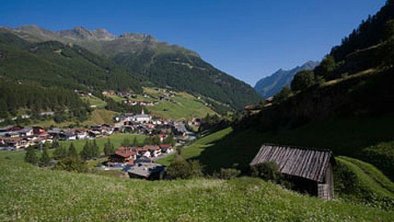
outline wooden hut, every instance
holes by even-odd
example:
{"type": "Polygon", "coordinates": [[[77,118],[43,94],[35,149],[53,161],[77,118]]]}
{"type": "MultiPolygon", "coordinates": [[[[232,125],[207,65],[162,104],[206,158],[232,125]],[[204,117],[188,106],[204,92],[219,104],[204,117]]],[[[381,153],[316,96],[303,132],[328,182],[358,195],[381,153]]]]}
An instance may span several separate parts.
{"type": "Polygon", "coordinates": [[[277,145],[267,144],[263,144],[259,151],[250,164],[252,166],[254,166],[265,162],[272,161],[277,164],[280,172],[281,173],[294,184],[296,190],[309,193],[310,194],[328,200],[334,198],[333,169],[333,165],[335,164],[335,160],[330,150],[320,150],[303,148],[277,145]]]}

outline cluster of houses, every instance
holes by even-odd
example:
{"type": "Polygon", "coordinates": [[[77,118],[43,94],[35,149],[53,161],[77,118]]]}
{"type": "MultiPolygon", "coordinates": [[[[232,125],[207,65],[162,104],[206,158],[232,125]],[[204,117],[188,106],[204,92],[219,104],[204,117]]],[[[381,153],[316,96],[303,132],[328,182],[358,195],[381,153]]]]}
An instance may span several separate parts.
{"type": "Polygon", "coordinates": [[[19,126],[8,126],[0,128],[0,150],[13,150],[26,148],[33,145],[37,145],[49,142],[52,142],[52,137],[48,134],[46,130],[41,127],[26,127],[26,128],[19,126]]]}
{"type": "Polygon", "coordinates": [[[107,167],[118,168],[122,168],[126,172],[127,172],[130,178],[149,179],[149,180],[158,179],[162,179],[165,171],[165,167],[159,164],[153,162],[154,159],[161,156],[165,154],[169,154],[174,152],[172,145],[168,144],[161,144],[159,145],[146,145],[142,147],[125,147],[123,146],[117,149],[108,159],[109,160],[103,163],[107,167]]]}
{"type": "Polygon", "coordinates": [[[13,150],[24,149],[29,147],[47,143],[51,143],[55,140],[71,140],[92,139],[100,137],[107,136],[113,134],[115,129],[112,126],[105,124],[101,125],[97,125],[93,126],[87,129],[81,128],[65,129],[55,128],[46,129],[42,127],[38,126],[30,127],[24,127],[17,125],[13,125],[7,126],[0,128],[0,150],[13,150]]]}
{"type": "MultiPolygon", "coordinates": [[[[89,128],[66,128],[68,129],[55,128],[45,129],[42,127],[37,126],[33,127],[24,127],[16,125],[8,126],[0,128],[0,149],[9,150],[14,150],[26,148],[30,146],[42,144],[56,140],[60,140],[64,141],[69,140],[73,140],[94,139],[111,135],[116,132],[125,133],[134,133],[153,136],[156,135],[160,137],[160,142],[163,142],[168,135],[174,135],[177,142],[181,144],[196,139],[196,135],[188,130],[183,122],[179,122],[160,120],[154,120],[151,115],[145,114],[143,110],[140,114],[123,114],[114,119],[118,122],[113,125],[106,124],[89,126],[89,128]]],[[[197,120],[193,122],[198,122],[197,120]]]]}
{"type": "Polygon", "coordinates": [[[106,164],[109,166],[120,165],[118,164],[127,165],[133,165],[137,162],[148,162],[145,160],[149,160],[148,163],[152,159],[160,156],[164,154],[172,153],[174,150],[171,144],[161,144],[159,145],[146,145],[142,147],[121,147],[116,150],[114,154],[110,156],[108,161],[106,164]]]}
{"type": "MultiPolygon", "coordinates": [[[[185,123],[181,122],[177,122],[157,119],[153,119],[152,115],[146,114],[142,110],[141,114],[136,114],[128,113],[115,117],[115,130],[122,132],[130,132],[147,135],[159,135],[162,141],[167,135],[171,134],[175,135],[177,142],[182,143],[196,139],[196,135],[192,132],[187,129],[185,123]]],[[[192,123],[199,123],[200,120],[196,120],[192,123]]]]}

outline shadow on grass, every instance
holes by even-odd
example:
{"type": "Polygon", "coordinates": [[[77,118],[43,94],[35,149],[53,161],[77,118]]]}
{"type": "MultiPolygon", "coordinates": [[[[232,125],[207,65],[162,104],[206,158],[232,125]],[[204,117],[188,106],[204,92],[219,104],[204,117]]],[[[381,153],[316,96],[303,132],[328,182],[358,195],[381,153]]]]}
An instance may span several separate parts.
{"type": "Polygon", "coordinates": [[[205,166],[205,171],[210,174],[223,168],[229,168],[233,167],[241,169],[244,173],[248,171],[250,162],[256,154],[263,143],[273,143],[278,144],[300,146],[321,149],[331,149],[335,155],[343,155],[362,159],[362,150],[366,148],[380,143],[394,140],[394,115],[370,118],[357,118],[337,119],[327,120],[323,122],[314,122],[298,128],[289,130],[283,130],[275,132],[262,132],[255,129],[235,130],[222,138],[208,145],[204,148],[199,156],[192,158],[199,160],[201,164],[205,166]]]}

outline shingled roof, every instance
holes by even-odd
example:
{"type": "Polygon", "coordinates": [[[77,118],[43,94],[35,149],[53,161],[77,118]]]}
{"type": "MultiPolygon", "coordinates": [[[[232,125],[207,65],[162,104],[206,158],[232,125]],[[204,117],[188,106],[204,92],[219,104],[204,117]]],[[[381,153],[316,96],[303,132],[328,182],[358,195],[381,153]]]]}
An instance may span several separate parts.
{"type": "Polygon", "coordinates": [[[329,165],[330,161],[335,161],[332,154],[331,150],[325,150],[307,149],[295,147],[277,145],[267,144],[263,144],[259,151],[250,164],[251,166],[259,164],[265,162],[270,161],[274,161],[278,165],[280,173],[288,175],[300,177],[308,179],[319,182],[324,182],[324,177],[327,169],[329,165]]]}

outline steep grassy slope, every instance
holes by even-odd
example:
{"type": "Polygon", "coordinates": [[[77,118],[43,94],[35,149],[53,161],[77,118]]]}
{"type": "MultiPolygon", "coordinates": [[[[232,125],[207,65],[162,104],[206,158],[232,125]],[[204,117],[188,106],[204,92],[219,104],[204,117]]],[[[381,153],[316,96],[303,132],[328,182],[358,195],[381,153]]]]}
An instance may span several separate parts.
{"type": "MultiPolygon", "coordinates": [[[[394,141],[392,133],[394,130],[394,115],[387,115],[380,117],[372,117],[336,118],[310,123],[303,126],[292,129],[278,129],[275,131],[266,131],[255,128],[237,128],[234,130],[230,128],[217,132],[200,139],[190,147],[194,147],[202,142],[200,148],[204,148],[198,152],[198,159],[206,166],[208,171],[218,170],[222,167],[231,167],[235,164],[242,169],[247,169],[249,163],[263,143],[271,143],[310,147],[332,149],[335,155],[346,155],[364,159],[363,149],[375,149],[374,145],[379,144],[384,144],[384,141],[394,141]]],[[[387,175],[391,176],[392,172],[386,170],[387,175]]],[[[183,152],[190,152],[188,147],[183,152]]],[[[390,142],[387,148],[391,150],[390,142]]]]}
{"type": "Polygon", "coordinates": [[[349,204],[339,201],[325,201],[296,194],[282,189],[277,186],[257,179],[245,178],[227,181],[198,179],[200,180],[161,181],[155,182],[119,179],[99,176],[38,169],[29,165],[9,160],[0,154],[0,180],[0,202],[5,203],[0,206],[0,221],[19,220],[59,221],[63,220],[80,221],[392,221],[394,217],[393,212],[376,209],[354,204],[349,204]]]}
{"type": "MultiPolygon", "coordinates": [[[[230,128],[222,130],[199,139],[194,143],[183,149],[181,155],[187,159],[197,159],[205,166],[205,170],[210,174],[214,171],[218,171],[222,168],[238,167],[246,172],[248,171],[248,165],[258,150],[262,143],[272,143],[300,145],[300,143],[287,143],[297,138],[305,144],[311,142],[310,138],[315,138],[314,134],[310,135],[311,131],[316,131],[325,132],[325,130],[317,127],[310,126],[305,129],[300,129],[296,132],[279,133],[279,138],[273,135],[263,134],[253,130],[241,131],[235,131],[230,128]]],[[[335,180],[336,195],[348,201],[359,202],[388,209],[394,209],[394,184],[374,166],[365,162],[352,158],[342,156],[337,158],[338,164],[335,171],[336,176],[335,180]]],[[[170,156],[156,161],[162,164],[169,165],[174,156],[170,156]]],[[[333,150],[338,153],[341,146],[346,148],[346,139],[343,139],[345,147],[341,143],[337,143],[333,150]]],[[[324,145],[318,145],[315,143],[314,147],[323,148],[331,147],[324,145]]],[[[340,131],[337,135],[341,135],[345,131],[340,131]]],[[[350,135],[348,142],[353,140],[350,135]]],[[[321,134],[319,138],[325,138],[321,134]]],[[[335,142],[330,144],[334,145],[335,142]]]]}
{"type": "Polygon", "coordinates": [[[380,208],[394,209],[394,184],[376,168],[370,164],[361,161],[356,159],[341,156],[336,158],[337,164],[334,182],[335,182],[335,189],[337,194],[341,197],[345,199],[362,202],[372,205],[382,207],[380,208]]]}
{"type": "MultiPolygon", "coordinates": [[[[184,92],[178,92],[174,93],[173,97],[169,97],[168,100],[164,100],[152,99],[152,98],[159,98],[161,94],[157,91],[152,88],[148,88],[144,87],[144,93],[152,97],[147,99],[150,99],[157,102],[158,104],[151,106],[145,107],[155,116],[160,117],[165,119],[169,119],[176,120],[184,119],[201,118],[205,117],[207,114],[212,115],[217,113],[211,109],[213,108],[209,106],[204,101],[188,93],[184,92]]],[[[146,98],[142,98],[142,100],[147,100],[146,98]]]]}

